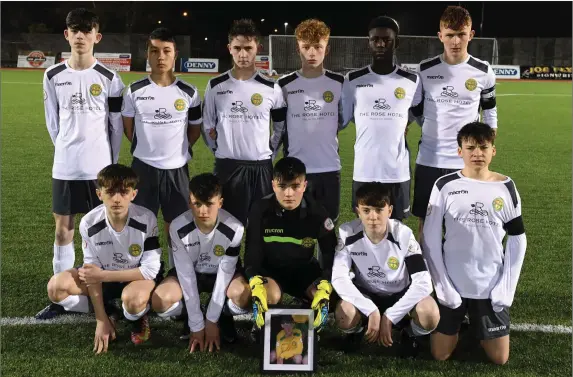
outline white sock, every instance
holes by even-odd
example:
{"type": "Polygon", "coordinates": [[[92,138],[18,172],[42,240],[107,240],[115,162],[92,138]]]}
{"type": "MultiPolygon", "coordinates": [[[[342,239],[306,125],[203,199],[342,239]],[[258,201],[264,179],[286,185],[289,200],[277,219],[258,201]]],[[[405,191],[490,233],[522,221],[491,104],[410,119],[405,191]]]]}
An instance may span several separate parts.
{"type": "Polygon", "coordinates": [[[54,244],[54,248],[53,267],[54,275],[74,267],[75,258],[75,254],[73,242],[72,242],[67,245],[63,246],[58,246],[54,244]]]}
{"type": "Polygon", "coordinates": [[[239,315],[246,314],[250,313],[250,310],[244,309],[235,304],[230,298],[227,300],[227,304],[228,310],[229,311],[231,315],[239,315]]]}
{"type": "Polygon", "coordinates": [[[169,269],[172,269],[174,266],[173,251],[171,247],[168,247],[168,257],[169,269]]]}
{"type": "Polygon", "coordinates": [[[410,325],[411,329],[414,336],[424,336],[429,334],[434,331],[434,330],[435,329],[427,330],[415,323],[416,322],[412,319],[411,318],[410,325]]]}
{"type": "Polygon", "coordinates": [[[149,303],[144,310],[136,314],[130,314],[126,309],[125,305],[122,303],[123,312],[126,319],[132,321],[136,321],[140,319],[142,317],[148,312],[150,308],[149,303]]]}
{"type": "Polygon", "coordinates": [[[352,328],[348,329],[341,329],[339,328],[340,331],[347,334],[359,333],[360,332],[363,330],[363,326],[359,323],[359,324],[352,328]]]}
{"type": "Polygon", "coordinates": [[[60,305],[67,311],[75,312],[88,313],[89,311],[89,299],[87,296],[79,295],[70,295],[60,302],[56,302],[56,304],[60,305]]]}
{"type": "Polygon", "coordinates": [[[172,316],[177,316],[181,315],[183,307],[183,303],[182,301],[178,301],[175,303],[168,309],[164,312],[160,313],[161,312],[157,312],[157,315],[162,318],[168,318],[172,316]]]}

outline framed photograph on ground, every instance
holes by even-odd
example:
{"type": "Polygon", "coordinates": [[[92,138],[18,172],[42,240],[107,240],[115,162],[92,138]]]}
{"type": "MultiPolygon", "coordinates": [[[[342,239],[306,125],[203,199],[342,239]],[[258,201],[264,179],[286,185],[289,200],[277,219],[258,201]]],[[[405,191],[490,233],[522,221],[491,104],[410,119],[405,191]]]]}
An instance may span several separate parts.
{"type": "Polygon", "coordinates": [[[265,313],[265,320],[263,344],[263,357],[261,365],[262,373],[268,374],[302,372],[311,373],[315,371],[316,363],[315,351],[316,345],[316,341],[313,324],[314,318],[312,309],[296,309],[276,308],[270,309],[265,313]]]}

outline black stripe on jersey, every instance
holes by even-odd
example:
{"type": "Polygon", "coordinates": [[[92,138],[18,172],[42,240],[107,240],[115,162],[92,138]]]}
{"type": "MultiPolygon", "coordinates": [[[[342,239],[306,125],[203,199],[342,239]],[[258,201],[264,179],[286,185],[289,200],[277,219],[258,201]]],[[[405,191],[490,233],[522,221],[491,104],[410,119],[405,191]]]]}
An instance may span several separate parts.
{"type": "Polygon", "coordinates": [[[193,88],[186,84],[181,81],[178,81],[176,85],[178,87],[188,95],[189,95],[189,97],[193,98],[195,91],[193,88]]]}
{"type": "Polygon", "coordinates": [[[232,241],[235,235],[235,231],[227,225],[221,222],[217,227],[217,230],[227,237],[230,241],[232,241]]]}
{"type": "Polygon", "coordinates": [[[139,81],[138,81],[130,85],[130,89],[132,94],[141,89],[151,84],[150,80],[147,78],[144,79],[139,81]]]}
{"type": "Polygon", "coordinates": [[[401,248],[399,242],[397,242],[393,236],[394,235],[390,232],[389,231],[387,237],[388,241],[389,241],[393,243],[398,246],[398,247],[401,251],[401,248]]]}
{"type": "Polygon", "coordinates": [[[153,250],[159,249],[160,247],[159,241],[157,236],[152,236],[154,237],[148,237],[144,242],[144,251],[153,250]]]}
{"type": "Polygon", "coordinates": [[[226,255],[233,257],[239,256],[240,252],[240,246],[236,247],[229,247],[226,251],[226,255]]]}
{"type": "Polygon", "coordinates": [[[194,230],[196,229],[196,226],[194,222],[192,222],[184,226],[177,231],[179,238],[182,239],[194,230]]]}
{"type": "Polygon", "coordinates": [[[213,88],[218,85],[224,82],[230,78],[229,75],[229,73],[225,73],[224,75],[217,77],[211,80],[210,81],[210,88],[213,88]]]}
{"type": "Polygon", "coordinates": [[[511,179],[510,181],[505,183],[505,185],[507,188],[510,194],[514,207],[515,208],[517,207],[518,201],[515,186],[514,182],[511,179]]]}
{"type": "Polygon", "coordinates": [[[271,88],[275,88],[274,87],[275,82],[273,81],[268,80],[262,77],[258,74],[255,77],[255,79],[256,81],[265,85],[271,88]]]}
{"type": "Polygon", "coordinates": [[[141,232],[146,233],[147,231],[147,225],[137,221],[131,218],[128,223],[128,226],[141,231],[141,232]]]}
{"type": "Polygon", "coordinates": [[[51,80],[54,76],[63,71],[67,69],[65,63],[62,63],[62,64],[50,70],[46,73],[48,81],[49,80],[51,80]]]}
{"type": "Polygon", "coordinates": [[[349,73],[349,81],[353,81],[353,80],[365,75],[369,73],[370,72],[367,66],[365,68],[349,73]]]}
{"type": "Polygon", "coordinates": [[[523,222],[522,216],[518,216],[503,225],[504,230],[506,230],[507,234],[511,236],[515,236],[520,235],[525,233],[524,223],[523,222]]]}
{"type": "Polygon", "coordinates": [[[480,105],[482,109],[483,110],[487,110],[492,109],[496,107],[496,98],[494,97],[491,98],[483,99],[480,99],[480,105]]]}
{"type": "Polygon", "coordinates": [[[273,122],[281,122],[286,120],[287,112],[287,107],[281,107],[283,108],[275,109],[271,109],[271,117],[273,122]]]}
{"type": "Polygon", "coordinates": [[[356,242],[364,237],[364,235],[363,231],[361,231],[359,232],[346,238],[345,242],[345,246],[349,246],[356,242]]]}
{"type": "Polygon", "coordinates": [[[123,97],[119,96],[120,97],[108,97],[108,107],[110,112],[118,113],[121,112],[123,97]]]}
{"type": "Polygon", "coordinates": [[[457,172],[442,177],[437,180],[436,183],[435,183],[439,191],[440,190],[441,190],[445,184],[446,185],[448,183],[457,179],[460,179],[460,177],[457,172]]]}
{"type": "Polygon", "coordinates": [[[199,105],[188,109],[188,120],[192,121],[197,120],[201,118],[202,114],[201,106],[199,105]]]}
{"type": "Polygon", "coordinates": [[[112,81],[114,76],[114,73],[100,64],[99,63],[94,66],[94,70],[95,70],[104,76],[109,80],[112,81]]]}
{"type": "Polygon", "coordinates": [[[344,80],[344,76],[340,74],[336,73],[326,70],[325,72],[325,76],[340,83],[341,84],[343,84],[344,80]]]}
{"type": "Polygon", "coordinates": [[[419,104],[411,108],[410,109],[414,117],[419,117],[423,115],[424,100],[422,100],[419,104]]]}
{"type": "Polygon", "coordinates": [[[400,68],[398,68],[396,72],[399,75],[415,83],[417,82],[417,75],[410,72],[404,70],[400,68]]]}
{"type": "Polygon", "coordinates": [[[488,73],[488,66],[484,63],[478,61],[472,57],[470,55],[470,57],[467,63],[468,64],[473,67],[485,73],[488,73]]]}
{"type": "Polygon", "coordinates": [[[287,85],[292,82],[298,78],[298,76],[295,72],[291,73],[291,74],[281,78],[278,81],[279,85],[281,88],[287,85]]]}
{"type": "Polygon", "coordinates": [[[405,260],[406,266],[408,273],[410,276],[416,273],[420,272],[427,271],[427,267],[426,266],[422,255],[420,254],[416,254],[406,257],[405,260]]]}
{"type": "Polygon", "coordinates": [[[105,219],[104,219],[90,227],[89,229],[88,227],[88,237],[91,237],[98,233],[102,230],[106,228],[106,223],[105,219]]]}
{"type": "Polygon", "coordinates": [[[440,57],[439,56],[432,59],[421,64],[420,65],[420,71],[423,71],[428,69],[432,67],[441,63],[440,57]]]}

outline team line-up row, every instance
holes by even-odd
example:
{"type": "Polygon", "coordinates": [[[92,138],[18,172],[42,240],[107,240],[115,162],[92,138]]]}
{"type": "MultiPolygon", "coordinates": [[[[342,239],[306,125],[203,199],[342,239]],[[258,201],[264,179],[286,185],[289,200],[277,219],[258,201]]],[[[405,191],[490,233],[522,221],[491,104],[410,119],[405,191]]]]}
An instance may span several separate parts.
{"type": "Polygon", "coordinates": [[[315,312],[317,329],[324,325],[329,309],[335,310],[340,329],[391,345],[390,329],[410,313],[412,321],[403,331],[407,340],[432,332],[432,352],[437,359],[447,359],[455,347],[460,324],[467,312],[488,356],[496,363],[505,364],[509,355],[509,313],[526,247],[519,196],[512,179],[487,169],[495,151],[497,116],[494,74],[489,64],[468,54],[467,47],[474,34],[469,13],[462,7],[448,7],[441,16],[439,37],[445,53],[421,62],[419,74],[395,66],[395,52],[399,47],[399,25],[391,17],[375,17],[367,28],[373,64],[342,75],[323,69],[331,29],[316,18],[302,22],[295,31],[302,69],[274,80],[257,72],[254,64],[260,36],[252,20],[236,20],[229,32],[229,51],[233,59],[233,69],[209,80],[202,102],[197,88],[172,74],[177,48],[172,32],[162,27],[151,32],[147,44],[151,74],[125,88],[118,74],[101,65],[92,54],[101,37],[98,16],[81,8],[68,13],[66,35],[73,57],[46,70],[44,77],[45,120],[55,148],[53,172],[53,209],[56,225],[52,279],[47,287],[52,304],[36,315],[42,320],[68,311],[89,311],[89,295],[98,319],[94,350],[105,351],[117,314],[108,299],[122,297],[124,317],[136,324],[131,339],[138,344],[150,337],[146,312],[152,307],[162,317],[184,316],[192,347],[219,346],[219,330],[230,340],[235,338],[232,315],[244,313],[252,305],[256,328],[260,328],[267,303],[277,303],[285,292],[308,302],[315,312]],[[340,226],[338,240],[334,229],[339,213],[341,168],[337,135],[351,120],[357,125],[351,202],[358,219],[340,226]],[[410,214],[410,166],[405,134],[413,119],[423,128],[416,161],[413,214],[421,219],[417,237],[400,221],[410,214]],[[201,137],[215,154],[214,174],[197,175],[189,182],[188,164],[194,143],[201,137]],[[165,278],[161,269],[156,216],[161,208],[169,245],[169,270],[165,278]],[[84,266],[74,270],[74,215],[87,212],[79,226],[83,241],[84,266]],[[132,167],[117,165],[123,133],[131,143],[132,167]],[[204,320],[198,301],[199,291],[213,292],[204,320]],[[237,264],[244,226],[246,230],[245,265],[237,264]],[[285,157],[272,166],[282,144],[285,157]],[[321,264],[312,257],[318,243],[321,264]],[[443,219],[447,233],[442,245],[443,219]]]}

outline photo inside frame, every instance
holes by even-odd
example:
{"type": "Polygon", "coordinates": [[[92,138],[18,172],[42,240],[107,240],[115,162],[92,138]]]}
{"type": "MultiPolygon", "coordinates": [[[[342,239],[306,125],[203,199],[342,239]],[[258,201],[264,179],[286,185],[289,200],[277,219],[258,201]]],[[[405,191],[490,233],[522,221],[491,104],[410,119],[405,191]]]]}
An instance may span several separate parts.
{"type": "Polygon", "coordinates": [[[309,372],[314,371],[315,359],[315,345],[313,321],[314,320],[312,310],[304,309],[271,309],[266,314],[265,323],[263,365],[263,371],[305,371],[309,372]]]}

